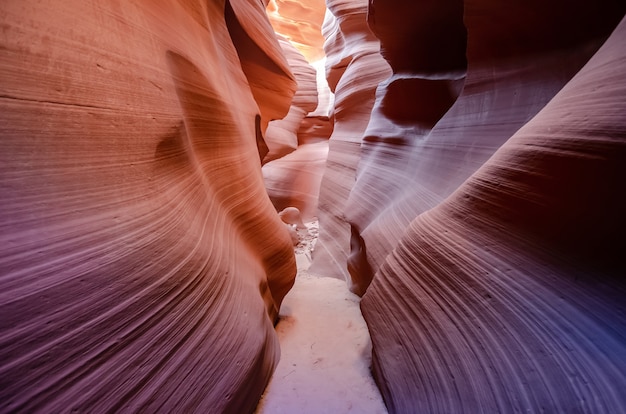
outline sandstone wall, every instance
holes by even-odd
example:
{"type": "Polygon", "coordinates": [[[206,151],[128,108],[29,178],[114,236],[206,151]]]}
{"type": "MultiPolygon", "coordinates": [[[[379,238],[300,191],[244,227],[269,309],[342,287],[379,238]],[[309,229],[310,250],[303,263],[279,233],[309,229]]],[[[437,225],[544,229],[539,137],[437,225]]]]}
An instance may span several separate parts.
{"type": "Polygon", "coordinates": [[[361,137],[368,123],[375,96],[375,91],[377,84],[389,76],[390,71],[388,66],[379,54],[379,43],[368,28],[366,22],[367,4],[365,0],[353,1],[334,0],[326,2],[328,9],[323,27],[323,31],[326,41],[324,48],[327,56],[326,67],[327,79],[331,90],[335,95],[334,109],[332,114],[333,132],[330,138],[328,157],[319,195],[318,215],[320,220],[320,238],[317,243],[311,271],[317,274],[347,279],[346,258],[350,248],[349,233],[350,229],[344,217],[345,204],[354,181],[356,166],[359,160],[360,145],[361,137]]]}
{"type": "Polygon", "coordinates": [[[266,0],[268,13],[270,21],[276,32],[289,38],[290,42],[302,53],[309,62],[314,62],[320,60],[324,57],[323,45],[325,40],[321,32],[321,27],[324,19],[325,9],[325,0],[292,1],[294,0],[266,0]]]}
{"type": "Polygon", "coordinates": [[[269,151],[262,161],[266,163],[278,159],[294,151],[298,146],[298,130],[305,117],[316,109],[318,105],[318,94],[315,69],[308,63],[304,57],[285,37],[278,35],[278,40],[284,55],[297,82],[297,88],[287,115],[282,118],[270,121],[265,136],[265,140],[269,151]]]}
{"type": "Polygon", "coordinates": [[[275,208],[279,211],[287,207],[297,207],[306,221],[317,216],[317,204],[321,180],[325,167],[329,134],[322,129],[313,127],[312,122],[320,126],[328,123],[328,119],[309,118],[308,114],[314,111],[318,105],[318,90],[315,70],[289,41],[279,35],[279,41],[297,82],[298,87],[293,99],[288,113],[283,119],[271,121],[265,136],[270,151],[264,159],[263,174],[266,189],[275,208]],[[305,130],[313,135],[308,141],[301,139],[300,129],[303,124],[305,130]]]}
{"type": "Polygon", "coordinates": [[[435,2],[383,1],[370,1],[369,22],[394,73],[379,86],[370,122],[363,136],[357,176],[344,209],[352,234],[349,263],[353,291],[363,294],[362,309],[372,336],[375,375],[390,412],[616,412],[626,406],[622,390],[626,384],[623,298],[625,270],[618,247],[625,228],[623,187],[626,157],[624,24],[604,43],[626,11],[620,2],[501,2],[486,0],[435,2]],[[463,58],[456,45],[465,34],[460,25],[460,16],[467,35],[467,73],[463,82],[463,58]]]}
{"type": "Polygon", "coordinates": [[[16,1],[3,3],[0,60],[0,128],[3,147],[0,158],[0,412],[102,412],[106,411],[187,412],[252,412],[277,362],[280,353],[272,325],[282,299],[294,281],[295,265],[290,239],[264,191],[260,160],[267,150],[263,138],[268,121],[285,116],[296,86],[260,2],[243,0],[204,2],[188,0],[151,2],[16,1]]]}
{"type": "MultiPolygon", "coordinates": [[[[400,57],[395,46],[388,54],[392,66],[397,66],[396,73],[379,87],[378,98],[369,126],[364,135],[358,178],[345,209],[352,228],[352,250],[349,263],[354,291],[362,294],[376,271],[395,245],[399,235],[416,216],[440,203],[487,160],[512,134],[534,116],[581,67],[599,46],[619,14],[609,10],[602,15],[600,6],[588,6],[591,17],[585,37],[580,34],[581,23],[574,16],[585,14],[571,5],[567,16],[562,15],[556,3],[540,12],[538,6],[522,4],[499,6],[486,2],[466,3],[464,16],[457,0],[422,10],[412,3],[399,1],[383,4],[373,3],[374,17],[370,24],[392,45],[398,36],[407,36],[416,43],[452,42],[440,27],[458,27],[461,17],[467,29],[467,57],[469,66],[466,81],[462,83],[460,70],[462,53],[456,48],[425,47],[418,53],[411,49],[412,62],[400,57]],[[399,23],[389,17],[398,10],[406,19],[409,32],[398,30],[399,23]],[[529,26],[522,25],[518,20],[523,15],[535,23],[529,26]],[[441,10],[457,10],[454,15],[442,15],[441,10]],[[420,30],[413,29],[421,24],[427,27],[420,30]],[[385,25],[395,29],[388,34],[385,25]],[[602,20],[608,21],[603,33],[602,20]],[[500,22],[490,25],[484,20],[500,22]],[[463,89],[456,101],[460,85],[463,89]]],[[[464,38],[463,30],[453,30],[456,40],[464,38]]]]}

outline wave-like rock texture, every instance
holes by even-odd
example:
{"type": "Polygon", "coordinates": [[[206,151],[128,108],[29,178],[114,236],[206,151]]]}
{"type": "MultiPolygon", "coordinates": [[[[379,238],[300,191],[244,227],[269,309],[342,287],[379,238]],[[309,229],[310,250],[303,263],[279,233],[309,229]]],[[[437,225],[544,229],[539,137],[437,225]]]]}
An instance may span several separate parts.
{"type": "Polygon", "coordinates": [[[440,203],[474,172],[518,129],[536,114],[582,66],[599,46],[621,15],[616,4],[584,5],[580,2],[567,6],[568,13],[562,13],[563,2],[555,1],[548,5],[516,3],[505,6],[488,1],[466,1],[464,7],[458,0],[450,1],[427,7],[407,1],[372,3],[370,9],[370,24],[381,39],[384,54],[396,73],[379,87],[372,119],[364,136],[358,177],[345,209],[352,231],[352,248],[349,260],[352,288],[356,293],[363,294],[376,271],[396,244],[400,235],[415,217],[440,203]],[[463,23],[467,26],[467,46],[468,72],[462,91],[456,100],[462,81],[464,54],[459,45],[465,38],[463,23]],[[401,55],[396,44],[406,44],[411,61],[401,55]],[[436,44],[440,40],[447,48],[414,46],[432,41],[436,44]],[[401,22],[393,18],[395,12],[405,17],[401,22]],[[450,33],[442,32],[441,27],[450,28],[450,33]],[[408,29],[398,29],[403,21],[408,29]],[[386,50],[387,43],[394,46],[386,50]]]}
{"type": "MultiPolygon", "coordinates": [[[[345,214],[351,228],[351,250],[348,260],[351,290],[360,295],[364,293],[380,263],[394,246],[406,223],[416,216],[414,210],[408,214],[401,208],[404,217],[398,219],[387,211],[398,203],[397,199],[421,190],[413,188],[412,184],[415,180],[414,171],[424,160],[434,162],[429,155],[421,155],[434,126],[455,102],[464,83],[466,68],[466,31],[463,22],[463,4],[461,0],[425,4],[400,0],[382,5],[371,1],[368,14],[368,23],[381,42],[381,53],[389,63],[394,74],[378,86],[376,102],[364,138],[356,183],[345,206],[345,214]],[[410,151],[412,146],[418,147],[416,155],[410,151]],[[386,237],[379,237],[382,232],[386,237]]],[[[430,165],[425,171],[433,171],[430,165]]]]}
{"type": "Polygon", "coordinates": [[[324,47],[327,56],[326,73],[329,86],[335,97],[333,113],[333,131],[329,143],[328,158],[319,196],[318,216],[320,221],[320,237],[317,243],[311,272],[339,278],[348,278],[345,262],[350,249],[349,227],[344,217],[344,207],[354,181],[356,167],[359,160],[361,138],[369,121],[371,110],[374,103],[376,86],[390,75],[389,67],[380,54],[380,43],[367,27],[367,0],[328,0],[327,5],[328,9],[323,27],[323,33],[326,39],[324,47]]]}
{"type": "Polygon", "coordinates": [[[322,35],[321,28],[324,18],[326,6],[324,0],[309,0],[305,1],[282,0],[268,0],[267,10],[271,23],[276,32],[288,38],[293,45],[304,55],[309,62],[314,62],[323,59],[324,55],[323,45],[325,40],[322,35]]]}
{"type": "Polygon", "coordinates": [[[296,268],[290,238],[264,191],[260,160],[265,126],[270,119],[285,116],[296,86],[260,2],[243,0],[191,2],[24,1],[3,3],[0,60],[0,128],[3,146],[0,161],[0,412],[252,412],[278,360],[279,346],[272,326],[282,299],[293,283],[296,268]]]}
{"type": "MultiPolygon", "coordinates": [[[[464,21],[467,31],[467,79],[458,98],[438,122],[424,134],[419,114],[398,117],[395,109],[410,101],[393,90],[394,78],[380,87],[377,105],[364,140],[359,174],[346,209],[356,235],[356,258],[353,276],[361,292],[367,289],[361,304],[373,341],[374,373],[390,412],[482,413],[501,412],[622,412],[626,407],[626,313],[624,307],[626,267],[619,252],[626,226],[623,187],[626,171],[626,21],[604,42],[626,11],[620,2],[499,2],[488,0],[467,0],[464,4],[464,21]],[[405,132],[414,126],[416,133],[405,132]]],[[[373,1],[374,31],[386,36],[386,30],[376,28],[388,13],[412,9],[403,2],[373,1]]],[[[395,51],[383,52],[394,68],[395,51]]],[[[411,72],[414,62],[399,62],[399,66],[411,72]]],[[[438,21],[425,19],[433,27],[438,21]]]]}
{"type": "Polygon", "coordinates": [[[325,168],[329,134],[309,138],[309,143],[304,144],[300,138],[300,131],[302,124],[309,133],[325,133],[323,126],[329,121],[318,118],[310,118],[306,117],[318,107],[317,72],[288,40],[279,35],[279,42],[295,77],[298,87],[293,99],[288,113],[283,119],[271,121],[264,137],[270,152],[264,157],[263,174],[266,190],[276,209],[280,211],[287,207],[297,207],[307,221],[316,216],[321,179],[325,168]],[[311,120],[319,121],[311,125],[311,120]]]}
{"type": "Polygon", "coordinates": [[[263,166],[263,173],[266,189],[271,200],[276,209],[280,211],[288,207],[295,207],[299,209],[305,221],[310,221],[317,217],[319,195],[322,178],[325,170],[328,151],[328,140],[332,130],[332,126],[328,117],[307,117],[303,120],[298,136],[299,145],[296,150],[279,159],[273,161],[263,166]]]}
{"type": "Polygon", "coordinates": [[[278,159],[296,150],[298,146],[298,133],[301,123],[308,114],[316,109],[318,105],[318,95],[316,75],[316,70],[309,64],[301,53],[285,38],[279,35],[278,40],[297,83],[297,90],[293,97],[289,111],[285,117],[270,122],[265,135],[265,140],[269,150],[263,161],[265,163],[278,159]]]}
{"type": "Polygon", "coordinates": [[[283,119],[271,121],[265,136],[269,151],[264,160],[263,173],[266,189],[276,209],[280,211],[288,207],[297,207],[307,221],[317,216],[317,208],[321,179],[324,172],[330,134],[328,117],[308,116],[315,113],[320,104],[327,106],[328,98],[324,96],[325,90],[318,85],[318,71],[306,60],[317,59],[323,54],[321,28],[321,22],[325,8],[323,2],[316,1],[305,5],[294,1],[270,1],[268,11],[272,24],[277,32],[281,46],[297,82],[298,88],[294,97],[288,114],[283,119]]]}

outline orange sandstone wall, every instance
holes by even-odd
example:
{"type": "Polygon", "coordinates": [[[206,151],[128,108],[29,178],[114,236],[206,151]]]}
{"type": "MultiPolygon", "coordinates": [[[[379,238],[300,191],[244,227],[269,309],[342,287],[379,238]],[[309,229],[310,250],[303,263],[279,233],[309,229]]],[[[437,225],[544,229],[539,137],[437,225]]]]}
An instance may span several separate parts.
{"type": "Polygon", "coordinates": [[[296,86],[260,2],[241,0],[206,2],[188,0],[151,2],[16,1],[3,3],[0,60],[0,189],[0,411],[43,412],[81,411],[252,412],[277,362],[280,349],[272,326],[282,299],[294,281],[295,265],[290,239],[264,191],[260,160],[267,151],[263,136],[269,120],[285,116],[296,86]]]}
{"type": "Polygon", "coordinates": [[[282,0],[266,0],[267,4],[267,11],[272,25],[277,33],[288,38],[293,45],[302,53],[309,62],[316,62],[324,57],[323,45],[325,40],[322,34],[321,29],[326,8],[324,0],[310,0],[304,1],[282,0]]]}
{"type": "Polygon", "coordinates": [[[306,60],[302,54],[283,36],[278,35],[278,41],[291,70],[297,83],[297,89],[292,99],[289,111],[284,117],[270,121],[264,138],[269,149],[268,153],[263,160],[264,164],[282,157],[297,149],[299,143],[297,134],[301,124],[306,116],[315,110],[318,105],[318,93],[316,81],[316,71],[306,60]]]}
{"type": "Polygon", "coordinates": [[[318,90],[315,70],[292,44],[279,34],[279,42],[297,82],[297,90],[294,96],[288,113],[284,118],[270,122],[265,137],[269,152],[264,159],[263,174],[266,189],[275,207],[279,211],[287,207],[297,207],[306,221],[317,216],[317,202],[328,149],[328,132],[322,127],[329,123],[327,120],[307,116],[318,107],[318,90]],[[311,137],[304,138],[300,132],[301,128],[310,133],[311,137]]]}

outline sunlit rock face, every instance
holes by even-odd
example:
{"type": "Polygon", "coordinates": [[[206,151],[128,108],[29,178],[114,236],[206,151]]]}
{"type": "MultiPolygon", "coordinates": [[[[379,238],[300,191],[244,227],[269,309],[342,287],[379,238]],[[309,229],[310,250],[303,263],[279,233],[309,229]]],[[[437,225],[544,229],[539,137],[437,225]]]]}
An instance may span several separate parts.
{"type": "Polygon", "coordinates": [[[288,115],[283,119],[272,121],[265,136],[270,150],[265,159],[263,174],[267,191],[274,205],[278,211],[288,207],[298,207],[306,221],[317,217],[317,210],[321,179],[325,169],[328,146],[328,139],[332,130],[332,124],[328,118],[330,92],[322,73],[318,69],[324,65],[323,37],[321,31],[321,26],[326,8],[323,0],[304,2],[273,0],[268,2],[267,11],[272,25],[279,36],[279,40],[298,83],[298,88],[288,115]]]}
{"type": "Polygon", "coordinates": [[[263,174],[266,188],[272,202],[278,211],[288,207],[297,207],[306,219],[311,219],[316,216],[320,183],[325,167],[329,134],[323,127],[329,121],[318,118],[307,118],[308,114],[314,112],[318,105],[318,91],[315,70],[289,41],[279,35],[279,41],[297,82],[297,90],[293,98],[288,114],[282,119],[271,121],[265,135],[265,140],[270,150],[264,159],[263,174]],[[308,139],[300,139],[300,128],[313,135],[308,139]],[[323,128],[315,128],[316,124],[323,128]]]}
{"type": "Polygon", "coordinates": [[[346,259],[350,249],[349,226],[344,218],[345,204],[354,181],[356,166],[359,160],[361,138],[369,121],[371,109],[374,103],[376,86],[390,75],[390,68],[379,53],[380,44],[367,26],[367,0],[350,1],[332,0],[327,2],[328,9],[323,28],[323,33],[326,38],[325,49],[327,57],[326,64],[326,73],[329,86],[335,94],[333,117],[333,132],[330,139],[328,158],[319,197],[320,238],[317,243],[311,272],[341,278],[347,278],[346,259]]]}
{"type": "Polygon", "coordinates": [[[268,121],[286,115],[296,87],[260,2],[240,0],[219,1],[59,2],[5,2],[2,6],[3,35],[0,56],[0,127],[3,146],[0,157],[0,412],[252,412],[280,356],[272,324],[282,299],[294,281],[295,265],[290,238],[264,191],[260,159],[265,154],[263,135],[268,121]]]}
{"type": "Polygon", "coordinates": [[[619,248],[626,225],[623,215],[626,207],[622,189],[626,174],[626,22],[611,34],[626,10],[621,2],[500,2],[488,0],[465,0],[462,15],[467,37],[467,74],[463,84],[461,53],[451,46],[440,62],[422,63],[421,56],[438,59],[437,51],[412,49],[408,60],[397,46],[384,47],[397,36],[414,36],[397,43],[408,45],[442,38],[456,45],[440,28],[449,26],[458,37],[466,35],[459,25],[460,5],[456,2],[370,1],[370,26],[381,37],[382,51],[395,73],[379,87],[370,123],[364,135],[356,182],[344,209],[352,229],[352,250],[349,262],[354,290],[364,295],[361,305],[372,336],[375,376],[390,412],[621,412],[626,406],[626,358],[625,269],[619,248]],[[428,25],[422,29],[401,29],[403,22],[428,25]],[[404,17],[397,20],[389,18],[394,12],[404,17]],[[422,99],[435,99],[435,108],[422,99]]]}
{"type": "Polygon", "coordinates": [[[297,88],[287,115],[282,118],[271,121],[265,134],[265,140],[269,150],[268,154],[264,158],[264,163],[280,158],[294,151],[298,145],[298,131],[302,122],[306,116],[318,107],[318,95],[315,69],[311,66],[300,52],[285,38],[279,35],[278,40],[284,54],[297,83],[297,88]]]}
{"type": "Polygon", "coordinates": [[[268,0],[267,11],[272,25],[277,33],[288,38],[293,45],[302,53],[309,62],[314,62],[320,60],[324,57],[324,53],[323,49],[324,39],[322,35],[321,28],[326,8],[324,0],[308,0],[304,1],[284,0],[268,0]]]}

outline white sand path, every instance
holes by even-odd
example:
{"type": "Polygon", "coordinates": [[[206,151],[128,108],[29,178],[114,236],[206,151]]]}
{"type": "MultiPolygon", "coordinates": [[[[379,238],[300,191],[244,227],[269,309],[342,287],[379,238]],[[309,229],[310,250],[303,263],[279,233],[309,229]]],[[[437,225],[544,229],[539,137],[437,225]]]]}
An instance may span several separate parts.
{"type": "Polygon", "coordinates": [[[276,329],[281,345],[281,358],[273,377],[257,409],[256,414],[283,414],[301,413],[305,414],[342,413],[378,414],[387,412],[370,372],[371,356],[371,344],[369,334],[359,308],[359,297],[349,292],[345,282],[337,279],[311,275],[307,271],[317,232],[317,223],[307,223],[309,233],[296,249],[299,270],[294,287],[285,298],[281,308],[280,319],[276,329]]]}

